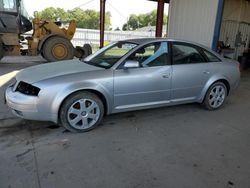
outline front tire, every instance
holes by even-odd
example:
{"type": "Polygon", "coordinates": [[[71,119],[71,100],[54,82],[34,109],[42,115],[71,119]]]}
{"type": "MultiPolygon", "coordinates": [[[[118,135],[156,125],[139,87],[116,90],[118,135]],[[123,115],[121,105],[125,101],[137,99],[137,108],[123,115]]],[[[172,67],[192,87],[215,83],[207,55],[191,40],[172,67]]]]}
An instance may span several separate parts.
{"type": "Polygon", "coordinates": [[[227,92],[227,88],[224,83],[220,82],[215,82],[217,83],[212,84],[208,90],[206,94],[205,98],[203,102],[203,105],[209,110],[216,110],[220,108],[224,105],[227,96],[228,90],[227,92]]]}
{"type": "Polygon", "coordinates": [[[43,46],[42,51],[42,55],[47,61],[51,62],[65,60],[73,59],[74,55],[74,48],[70,41],[67,39],[62,37],[56,36],[54,37],[52,37],[46,40],[44,45],[43,46]]]}
{"type": "Polygon", "coordinates": [[[61,107],[60,114],[59,113],[61,123],[66,129],[72,132],[85,132],[93,129],[97,127],[101,121],[103,117],[104,113],[104,106],[102,102],[99,97],[92,93],[83,91],[85,92],[78,92],[68,97],[61,107]]]}

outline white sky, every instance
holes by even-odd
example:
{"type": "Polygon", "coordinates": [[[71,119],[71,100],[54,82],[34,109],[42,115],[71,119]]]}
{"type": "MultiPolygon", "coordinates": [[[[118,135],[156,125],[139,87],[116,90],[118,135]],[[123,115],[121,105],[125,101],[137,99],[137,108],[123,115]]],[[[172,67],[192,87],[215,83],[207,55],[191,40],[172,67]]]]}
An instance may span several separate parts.
{"type": "MultiPolygon", "coordinates": [[[[118,27],[122,28],[122,25],[126,22],[129,15],[132,14],[137,14],[146,13],[151,11],[155,9],[157,9],[157,2],[153,2],[146,0],[106,0],[106,11],[110,11],[112,16],[111,19],[112,28],[114,29],[118,27]]],[[[66,10],[69,10],[86,3],[89,3],[81,7],[83,9],[93,9],[99,11],[100,7],[100,0],[94,0],[90,2],[92,0],[23,0],[26,6],[27,10],[30,15],[33,15],[34,10],[35,11],[40,11],[48,7],[63,8],[66,10]]],[[[168,4],[165,4],[165,14],[168,14],[168,4]]]]}

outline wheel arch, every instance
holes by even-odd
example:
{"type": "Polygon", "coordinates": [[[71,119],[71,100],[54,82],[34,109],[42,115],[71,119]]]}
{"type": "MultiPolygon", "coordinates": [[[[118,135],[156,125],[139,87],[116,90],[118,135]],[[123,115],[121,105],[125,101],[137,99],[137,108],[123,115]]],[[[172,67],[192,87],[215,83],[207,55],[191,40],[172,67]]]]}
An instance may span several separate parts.
{"type": "Polygon", "coordinates": [[[227,78],[223,76],[224,77],[220,76],[215,76],[217,77],[214,77],[209,80],[208,81],[205,85],[198,100],[201,104],[202,103],[205,97],[207,92],[211,85],[212,85],[217,82],[222,82],[224,85],[225,83],[225,85],[227,89],[227,95],[229,95],[230,91],[231,88],[230,83],[227,78]]]}
{"type": "MultiPolygon", "coordinates": [[[[227,97],[229,95],[231,87],[230,88],[230,84],[228,80],[224,79],[220,79],[216,81],[217,82],[222,82],[224,85],[225,83],[225,85],[227,89],[227,97]]],[[[215,83],[215,82],[214,82],[214,83],[215,83]]]]}
{"type": "Polygon", "coordinates": [[[57,119],[53,122],[57,122],[56,123],[60,121],[59,116],[63,103],[71,96],[79,92],[89,92],[94,94],[98,96],[103,103],[104,107],[104,114],[106,114],[110,113],[110,104],[108,102],[107,96],[100,91],[101,90],[90,88],[80,88],[67,93],[63,96],[60,96],[60,99],[57,98],[56,100],[58,104],[57,107],[56,113],[57,115],[57,119]]]}

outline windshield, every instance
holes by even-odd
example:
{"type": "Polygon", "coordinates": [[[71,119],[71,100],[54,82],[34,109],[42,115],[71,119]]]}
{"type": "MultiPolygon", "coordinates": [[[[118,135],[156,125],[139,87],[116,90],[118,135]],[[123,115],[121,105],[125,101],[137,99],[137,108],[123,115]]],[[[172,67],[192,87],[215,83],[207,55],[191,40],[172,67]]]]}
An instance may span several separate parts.
{"type": "Polygon", "coordinates": [[[92,56],[89,57],[84,60],[84,62],[85,62],[92,65],[101,67],[105,68],[109,68],[111,67],[119,60],[130,51],[135,48],[138,44],[136,44],[128,42],[121,41],[110,45],[103,49],[102,49],[92,56]]]}

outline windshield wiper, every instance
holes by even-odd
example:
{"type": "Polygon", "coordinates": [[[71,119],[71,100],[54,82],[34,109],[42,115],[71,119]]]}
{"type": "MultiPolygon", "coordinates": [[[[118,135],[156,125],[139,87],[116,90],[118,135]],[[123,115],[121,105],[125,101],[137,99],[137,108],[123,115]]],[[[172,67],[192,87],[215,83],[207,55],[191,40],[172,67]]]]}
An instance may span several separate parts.
{"type": "Polygon", "coordinates": [[[95,63],[91,61],[83,61],[84,63],[94,66],[107,69],[109,68],[95,63]]]}

